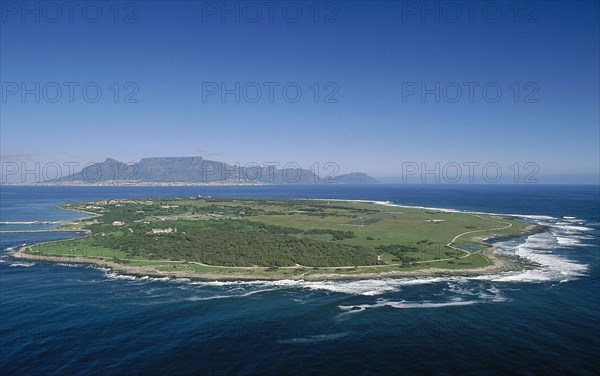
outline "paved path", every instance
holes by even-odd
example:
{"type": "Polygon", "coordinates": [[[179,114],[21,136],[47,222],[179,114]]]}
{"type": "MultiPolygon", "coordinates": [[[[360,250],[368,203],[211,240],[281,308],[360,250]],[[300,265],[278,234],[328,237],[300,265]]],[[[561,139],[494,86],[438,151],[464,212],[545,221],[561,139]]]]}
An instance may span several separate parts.
{"type": "MultiPolygon", "coordinates": [[[[474,215],[480,219],[487,220],[495,221],[506,224],[508,225],[500,227],[489,229],[475,230],[464,232],[455,236],[450,243],[447,244],[447,247],[467,253],[459,258],[462,258],[460,259],[468,257],[473,254],[481,252],[481,250],[474,252],[456,247],[454,244],[458,238],[464,235],[472,233],[487,231],[500,230],[509,228],[513,226],[512,223],[505,222],[498,219],[494,219],[484,218],[479,215],[474,215]]],[[[435,261],[440,261],[439,259],[435,261]]]]}

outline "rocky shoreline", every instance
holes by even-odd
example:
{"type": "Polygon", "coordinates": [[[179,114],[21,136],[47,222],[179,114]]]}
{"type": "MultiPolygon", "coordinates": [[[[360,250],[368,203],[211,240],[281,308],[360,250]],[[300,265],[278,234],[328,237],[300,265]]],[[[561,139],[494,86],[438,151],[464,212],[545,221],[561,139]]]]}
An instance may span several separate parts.
{"type": "Polygon", "coordinates": [[[486,256],[493,264],[484,267],[465,269],[449,269],[431,268],[415,270],[346,274],[340,273],[324,273],[290,275],[275,272],[271,275],[265,274],[256,275],[241,273],[200,273],[189,270],[181,270],[167,271],[159,270],[154,266],[133,266],[106,259],[79,257],[63,257],[38,255],[26,253],[27,247],[22,247],[10,255],[15,258],[44,262],[76,264],[86,264],[101,268],[108,268],[124,274],[138,277],[175,278],[184,278],[192,280],[229,281],[286,280],[302,280],[311,281],[336,280],[379,279],[383,278],[453,276],[465,276],[469,277],[502,273],[523,270],[524,266],[520,262],[489,252],[486,256]]]}

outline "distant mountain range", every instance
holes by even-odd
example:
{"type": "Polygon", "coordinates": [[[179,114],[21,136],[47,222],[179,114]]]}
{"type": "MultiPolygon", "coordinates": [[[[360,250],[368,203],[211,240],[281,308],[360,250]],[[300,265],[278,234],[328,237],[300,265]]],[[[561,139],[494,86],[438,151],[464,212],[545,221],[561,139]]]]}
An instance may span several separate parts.
{"type": "Polygon", "coordinates": [[[261,166],[257,164],[237,165],[231,165],[223,162],[208,160],[201,157],[161,157],[159,158],[143,158],[140,162],[129,164],[108,158],[103,162],[92,164],[73,174],[45,182],[46,183],[67,183],[82,182],[88,184],[100,184],[108,182],[151,183],[214,183],[239,184],[304,184],[327,183],[360,184],[373,184],[379,182],[365,173],[358,172],[323,178],[319,177],[311,170],[303,169],[293,163],[286,166],[261,166]]]}
{"type": "Polygon", "coordinates": [[[349,184],[375,184],[379,183],[379,181],[365,173],[361,172],[354,172],[352,173],[340,175],[334,178],[340,183],[349,184]]]}

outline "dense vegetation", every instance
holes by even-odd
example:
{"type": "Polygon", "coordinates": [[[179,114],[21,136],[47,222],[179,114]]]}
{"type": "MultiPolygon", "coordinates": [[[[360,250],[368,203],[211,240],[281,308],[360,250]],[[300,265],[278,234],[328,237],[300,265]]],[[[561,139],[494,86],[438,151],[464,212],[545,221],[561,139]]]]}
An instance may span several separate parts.
{"type": "Polygon", "coordinates": [[[293,266],[297,264],[310,267],[331,266],[373,265],[377,263],[377,257],[374,251],[363,247],[316,240],[304,237],[303,235],[317,233],[332,234],[334,238],[341,239],[353,235],[348,231],[311,230],[305,231],[288,227],[270,225],[243,220],[222,219],[209,221],[160,221],[160,227],[174,229],[169,233],[152,234],[152,229],[156,224],[135,223],[126,229],[115,232],[110,225],[94,225],[93,245],[124,251],[133,256],[142,256],[149,259],[163,259],[193,261],[212,265],[235,266],[293,266]]]}

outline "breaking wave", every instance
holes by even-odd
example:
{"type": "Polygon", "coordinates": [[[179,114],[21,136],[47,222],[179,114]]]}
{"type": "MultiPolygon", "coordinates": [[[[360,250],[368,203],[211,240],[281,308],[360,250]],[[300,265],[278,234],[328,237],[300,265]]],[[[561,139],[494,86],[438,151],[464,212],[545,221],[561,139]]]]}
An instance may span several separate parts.
{"type": "Polygon", "coordinates": [[[291,338],[285,339],[281,339],[277,340],[277,343],[286,344],[308,344],[336,340],[347,336],[351,333],[332,333],[330,334],[325,334],[313,335],[302,337],[291,338]]]}
{"type": "Polygon", "coordinates": [[[348,306],[341,305],[337,307],[346,313],[352,313],[366,311],[364,310],[375,308],[389,307],[397,309],[431,308],[438,308],[454,306],[462,306],[483,303],[486,301],[480,300],[466,300],[456,299],[451,301],[441,302],[433,302],[429,301],[417,302],[405,301],[403,300],[399,301],[379,300],[373,304],[364,304],[348,306]]]}
{"type": "MultiPolygon", "coordinates": [[[[544,220],[536,223],[550,227],[549,231],[528,236],[524,242],[516,243],[512,240],[495,244],[498,253],[517,256],[533,263],[532,267],[520,272],[509,272],[502,275],[477,277],[479,279],[488,279],[498,282],[542,282],[551,281],[566,282],[586,275],[590,265],[577,262],[569,258],[565,253],[579,247],[591,246],[590,242],[598,238],[593,234],[594,229],[586,226],[566,224],[564,218],[560,220],[544,220]]],[[[584,222],[573,217],[569,217],[567,222],[584,222]]]]}
{"type": "Polygon", "coordinates": [[[35,262],[14,262],[9,265],[11,267],[23,267],[28,268],[33,266],[36,265],[35,262]]]}

